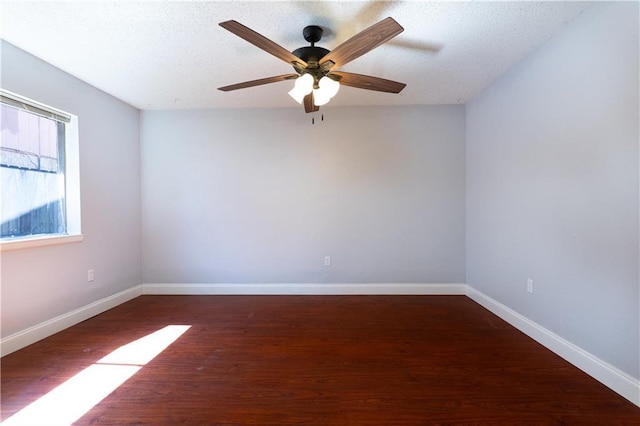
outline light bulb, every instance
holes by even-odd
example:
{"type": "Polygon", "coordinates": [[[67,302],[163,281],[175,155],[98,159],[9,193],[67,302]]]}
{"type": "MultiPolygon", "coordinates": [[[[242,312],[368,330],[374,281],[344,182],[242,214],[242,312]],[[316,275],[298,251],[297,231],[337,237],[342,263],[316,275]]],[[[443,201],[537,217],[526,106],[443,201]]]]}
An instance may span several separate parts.
{"type": "Polygon", "coordinates": [[[312,75],[308,74],[303,74],[295,80],[294,86],[292,90],[288,92],[290,96],[300,104],[303,102],[305,96],[312,92],[313,88],[314,79],[312,75]]]}

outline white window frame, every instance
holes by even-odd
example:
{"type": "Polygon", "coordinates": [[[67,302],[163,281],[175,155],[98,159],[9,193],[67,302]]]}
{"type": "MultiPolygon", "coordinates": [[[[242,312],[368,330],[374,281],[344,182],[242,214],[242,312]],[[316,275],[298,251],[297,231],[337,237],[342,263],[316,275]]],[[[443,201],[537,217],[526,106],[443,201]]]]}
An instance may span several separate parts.
{"type": "Polygon", "coordinates": [[[16,250],[21,249],[78,242],[83,240],[81,229],[80,176],[79,163],[79,138],[78,117],[60,110],[0,88],[0,94],[2,98],[2,102],[35,114],[66,122],[65,141],[65,183],[66,235],[56,234],[19,237],[12,239],[6,239],[0,240],[0,251],[16,250]]]}

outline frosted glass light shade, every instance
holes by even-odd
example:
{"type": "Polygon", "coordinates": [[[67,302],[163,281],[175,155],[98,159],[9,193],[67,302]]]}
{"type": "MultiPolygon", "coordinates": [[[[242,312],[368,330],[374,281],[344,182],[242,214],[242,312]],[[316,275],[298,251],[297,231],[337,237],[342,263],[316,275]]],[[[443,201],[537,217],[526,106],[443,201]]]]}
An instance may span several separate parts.
{"type": "Polygon", "coordinates": [[[288,92],[290,96],[300,104],[303,102],[305,96],[312,92],[313,89],[314,79],[310,74],[303,74],[295,80],[294,88],[288,92]]]}
{"type": "Polygon", "coordinates": [[[331,97],[327,96],[327,92],[320,90],[322,89],[314,89],[313,92],[314,96],[313,97],[314,104],[317,106],[322,106],[326,104],[330,101],[331,97]]]}
{"type": "Polygon", "coordinates": [[[338,82],[328,77],[324,76],[319,81],[319,86],[320,90],[325,91],[330,98],[334,97],[338,93],[340,86],[338,82]]]}
{"type": "Polygon", "coordinates": [[[318,84],[319,88],[313,90],[314,96],[314,105],[319,106],[326,105],[332,97],[336,95],[340,87],[339,83],[331,78],[324,76],[319,80],[318,84]]]}

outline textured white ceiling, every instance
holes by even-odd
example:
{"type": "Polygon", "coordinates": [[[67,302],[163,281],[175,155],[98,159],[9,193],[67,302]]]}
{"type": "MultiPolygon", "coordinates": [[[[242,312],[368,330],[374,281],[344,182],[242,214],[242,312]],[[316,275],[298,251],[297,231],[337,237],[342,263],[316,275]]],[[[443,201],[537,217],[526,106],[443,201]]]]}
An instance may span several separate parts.
{"type": "Polygon", "coordinates": [[[287,81],[225,93],[216,87],[292,72],[291,67],[220,27],[219,22],[234,19],[290,50],[307,45],[302,36],[302,27],[312,24],[325,28],[324,38],[317,45],[331,49],[358,32],[388,16],[398,21],[406,30],[389,42],[346,65],[343,70],[404,82],[408,86],[398,95],[344,87],[329,105],[363,105],[452,104],[465,102],[567,24],[591,4],[584,2],[337,2],[324,1],[300,2],[191,1],[187,2],[153,1],[18,2],[2,1],[1,38],[140,109],[288,107],[297,105],[286,93],[294,83],[287,81]]]}

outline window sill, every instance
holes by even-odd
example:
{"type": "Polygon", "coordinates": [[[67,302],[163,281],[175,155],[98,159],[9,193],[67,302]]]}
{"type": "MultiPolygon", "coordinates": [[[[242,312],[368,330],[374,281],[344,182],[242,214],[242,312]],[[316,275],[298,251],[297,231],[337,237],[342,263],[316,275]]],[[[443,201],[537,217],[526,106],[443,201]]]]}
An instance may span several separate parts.
{"type": "Polygon", "coordinates": [[[30,248],[72,243],[83,241],[84,236],[81,234],[76,235],[47,236],[24,239],[10,240],[0,242],[0,252],[30,248]]]}

